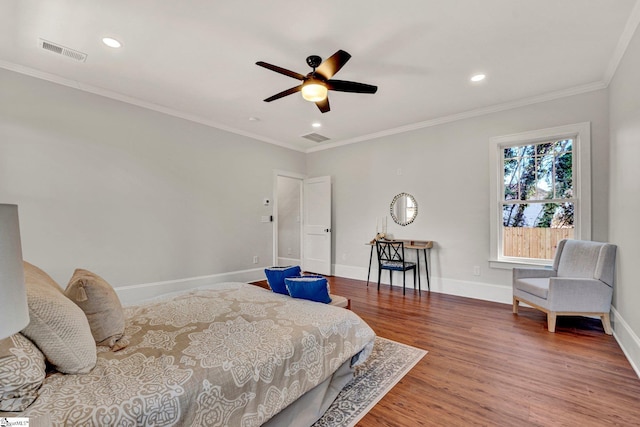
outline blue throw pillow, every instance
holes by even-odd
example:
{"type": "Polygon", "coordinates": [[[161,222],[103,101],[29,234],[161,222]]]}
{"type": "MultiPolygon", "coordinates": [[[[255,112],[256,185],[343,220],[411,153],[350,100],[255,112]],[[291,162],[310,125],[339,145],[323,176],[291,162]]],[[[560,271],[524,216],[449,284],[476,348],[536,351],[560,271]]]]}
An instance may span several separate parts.
{"type": "Polygon", "coordinates": [[[332,301],[329,295],[329,285],[327,279],[323,277],[313,276],[300,276],[302,277],[290,278],[285,278],[285,284],[290,295],[294,298],[306,299],[327,304],[332,301]]]}
{"type": "Polygon", "coordinates": [[[265,273],[269,286],[273,292],[288,295],[288,292],[284,280],[288,277],[299,277],[301,274],[301,268],[298,266],[289,266],[285,267],[270,267],[265,269],[265,273]]]}

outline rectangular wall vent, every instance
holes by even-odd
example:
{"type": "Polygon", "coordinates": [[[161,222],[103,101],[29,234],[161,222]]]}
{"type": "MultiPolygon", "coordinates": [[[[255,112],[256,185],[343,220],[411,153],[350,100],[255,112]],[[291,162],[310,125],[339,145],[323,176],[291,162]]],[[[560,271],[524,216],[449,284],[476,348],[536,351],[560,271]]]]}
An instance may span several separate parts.
{"type": "Polygon", "coordinates": [[[310,134],[302,135],[302,137],[317,143],[329,140],[330,138],[324,136],[316,133],[308,133],[310,134]]]}
{"type": "Polygon", "coordinates": [[[69,58],[75,60],[79,62],[85,62],[88,54],[72,49],[68,48],[59,44],[42,39],[39,39],[39,46],[43,49],[69,58]]]}

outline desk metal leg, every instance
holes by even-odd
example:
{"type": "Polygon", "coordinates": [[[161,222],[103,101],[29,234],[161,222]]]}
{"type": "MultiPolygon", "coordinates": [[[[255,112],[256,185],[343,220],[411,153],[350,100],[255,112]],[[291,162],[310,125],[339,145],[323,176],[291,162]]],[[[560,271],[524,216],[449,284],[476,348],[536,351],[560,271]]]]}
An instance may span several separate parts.
{"type": "MultiPolygon", "coordinates": [[[[416,249],[416,254],[417,262],[416,266],[417,270],[418,282],[418,287],[419,293],[421,290],[421,286],[420,271],[419,252],[420,252],[419,249],[416,249]]],[[[414,290],[415,288],[415,275],[414,277],[414,290]]]]}
{"type": "Polygon", "coordinates": [[[423,249],[424,253],[425,260],[426,278],[427,276],[428,291],[430,291],[430,278],[428,262],[427,255],[427,248],[423,249]]]}
{"type": "Polygon", "coordinates": [[[370,280],[370,273],[372,261],[373,249],[373,245],[371,246],[370,255],[369,264],[367,280],[367,288],[370,280]]]}

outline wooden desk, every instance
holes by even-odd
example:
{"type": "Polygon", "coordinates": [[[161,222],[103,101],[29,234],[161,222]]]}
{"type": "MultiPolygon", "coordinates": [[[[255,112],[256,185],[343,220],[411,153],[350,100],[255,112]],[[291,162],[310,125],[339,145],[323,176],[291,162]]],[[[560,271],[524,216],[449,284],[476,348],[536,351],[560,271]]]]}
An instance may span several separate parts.
{"type": "MultiPolygon", "coordinates": [[[[425,266],[428,289],[430,292],[430,279],[428,262],[427,249],[431,249],[433,246],[433,241],[432,241],[401,239],[387,240],[390,242],[404,242],[404,249],[412,249],[416,250],[417,262],[416,264],[419,288],[420,289],[420,251],[424,252],[425,266]]],[[[367,280],[367,287],[370,280],[370,274],[372,262],[372,259],[375,242],[368,242],[366,244],[371,246],[370,255],[369,266],[367,280]]]]}

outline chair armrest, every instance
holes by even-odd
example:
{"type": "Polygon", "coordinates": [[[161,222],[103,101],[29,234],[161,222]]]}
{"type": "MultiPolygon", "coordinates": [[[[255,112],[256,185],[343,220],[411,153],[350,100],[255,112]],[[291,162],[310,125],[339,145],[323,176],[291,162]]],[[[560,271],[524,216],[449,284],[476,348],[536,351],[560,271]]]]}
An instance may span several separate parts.
{"type": "Polygon", "coordinates": [[[609,312],[611,303],[612,293],[612,288],[605,283],[597,279],[579,278],[551,277],[549,283],[549,291],[548,295],[549,309],[554,311],[577,312],[609,312]]]}
{"type": "Polygon", "coordinates": [[[548,278],[556,276],[557,272],[553,269],[533,268],[513,268],[513,280],[524,278],[548,278]]]}

